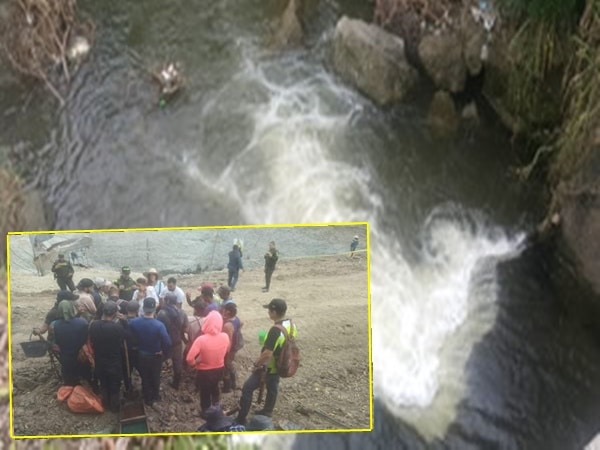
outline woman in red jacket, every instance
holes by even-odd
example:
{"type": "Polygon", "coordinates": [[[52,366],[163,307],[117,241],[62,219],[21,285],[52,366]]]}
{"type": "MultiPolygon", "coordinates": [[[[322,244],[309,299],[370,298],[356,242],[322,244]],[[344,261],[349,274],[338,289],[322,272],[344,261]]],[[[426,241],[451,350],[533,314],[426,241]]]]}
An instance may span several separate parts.
{"type": "Polygon", "coordinates": [[[230,340],[227,334],[222,332],[223,320],[221,315],[216,311],[211,311],[204,320],[202,326],[202,334],[193,343],[187,355],[186,360],[188,364],[197,370],[196,384],[200,392],[200,399],[202,415],[204,416],[205,411],[212,405],[218,404],[220,399],[219,382],[223,378],[224,364],[224,358],[230,346],[230,340]]]}

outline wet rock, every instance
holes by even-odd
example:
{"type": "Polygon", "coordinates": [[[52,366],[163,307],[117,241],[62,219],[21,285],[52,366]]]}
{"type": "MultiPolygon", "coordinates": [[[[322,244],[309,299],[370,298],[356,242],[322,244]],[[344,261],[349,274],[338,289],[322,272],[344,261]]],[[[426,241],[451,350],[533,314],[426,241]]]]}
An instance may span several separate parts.
{"type": "Polygon", "coordinates": [[[385,105],[402,101],[415,85],[417,81],[417,71],[409,65],[406,59],[404,41],[398,37],[386,32],[377,26],[360,21],[343,17],[336,26],[334,41],[334,67],[338,74],[380,105],[385,105]]]}
{"type": "Polygon", "coordinates": [[[600,294],[600,244],[600,143],[594,143],[590,154],[580,166],[579,171],[569,180],[565,180],[560,183],[556,190],[553,209],[550,213],[550,217],[555,217],[554,223],[559,222],[562,235],[572,255],[580,274],[588,281],[595,292],[600,294]]]}
{"type": "Polygon", "coordinates": [[[273,34],[271,45],[276,49],[282,49],[291,46],[297,46],[302,44],[304,35],[301,19],[301,14],[302,0],[289,0],[288,4],[280,19],[276,21],[275,30],[273,34]]]}
{"type": "Polygon", "coordinates": [[[430,107],[428,117],[428,123],[434,136],[439,139],[451,139],[456,133],[460,125],[460,118],[456,110],[453,99],[449,93],[445,91],[437,91],[434,95],[430,107]]]}
{"type": "Polygon", "coordinates": [[[464,89],[467,77],[467,67],[463,58],[461,37],[458,33],[451,31],[443,31],[436,35],[430,35],[423,38],[419,45],[418,49],[419,57],[427,74],[438,88],[444,89],[453,93],[461,92],[464,89]]]}
{"type": "Polygon", "coordinates": [[[485,50],[487,49],[487,33],[484,27],[476,21],[469,9],[465,7],[462,11],[461,18],[461,25],[460,27],[463,44],[463,56],[469,75],[474,76],[479,74],[483,68],[484,60],[486,56],[485,50]]]}
{"type": "Polygon", "coordinates": [[[473,128],[477,127],[480,123],[480,119],[477,107],[473,101],[464,106],[461,112],[461,118],[464,125],[468,128],[473,128]]]}

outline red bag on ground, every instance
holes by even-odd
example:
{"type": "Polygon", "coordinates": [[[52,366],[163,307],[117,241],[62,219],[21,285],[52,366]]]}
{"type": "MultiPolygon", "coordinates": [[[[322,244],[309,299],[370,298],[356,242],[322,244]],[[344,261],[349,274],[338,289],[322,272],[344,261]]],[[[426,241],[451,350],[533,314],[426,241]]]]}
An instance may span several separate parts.
{"type": "Polygon", "coordinates": [[[79,413],[103,413],[104,411],[100,398],[92,392],[80,385],[74,387],[73,391],[69,397],[67,403],[67,405],[72,412],[79,413]]]}
{"type": "Polygon", "coordinates": [[[57,397],[58,401],[62,402],[66,400],[71,394],[74,388],[73,386],[64,386],[60,387],[57,393],[57,397]]]}

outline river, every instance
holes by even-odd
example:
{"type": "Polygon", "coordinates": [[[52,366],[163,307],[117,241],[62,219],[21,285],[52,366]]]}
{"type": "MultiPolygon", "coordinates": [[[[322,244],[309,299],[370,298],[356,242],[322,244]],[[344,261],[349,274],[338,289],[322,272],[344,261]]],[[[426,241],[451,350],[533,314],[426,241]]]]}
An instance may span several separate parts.
{"type": "Polygon", "coordinates": [[[588,295],[573,282],[570,269],[543,246],[528,247],[525,237],[540,217],[540,187],[520,184],[507,169],[519,163],[509,138],[492,119],[453,142],[436,142],[427,131],[423,99],[389,109],[379,109],[331,73],[329,60],[330,44],[336,20],[343,14],[370,19],[369,1],[320,0],[308,11],[307,48],[277,51],[268,44],[269,22],[277,15],[276,0],[87,1],[79,3],[98,23],[94,51],[74,78],[66,106],[59,111],[48,94],[14,82],[0,92],[1,121],[0,160],[8,159],[46,199],[55,229],[72,229],[352,221],[369,221],[371,229],[375,429],[374,433],[299,435],[294,445],[298,450],[327,445],[332,449],[395,448],[471,449],[580,449],[597,430],[600,413],[600,355],[596,338],[561,304],[588,295]],[[147,71],[169,59],[181,61],[187,82],[184,92],[162,108],[147,71]]]}

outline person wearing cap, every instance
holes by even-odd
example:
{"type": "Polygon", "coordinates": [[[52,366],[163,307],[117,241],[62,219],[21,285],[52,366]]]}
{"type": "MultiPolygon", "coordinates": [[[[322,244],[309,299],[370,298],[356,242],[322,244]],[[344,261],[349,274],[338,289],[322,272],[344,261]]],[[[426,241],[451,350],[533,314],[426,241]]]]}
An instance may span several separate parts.
{"type": "Polygon", "coordinates": [[[74,270],[70,262],[65,260],[64,255],[62,253],[58,255],[58,259],[53,263],[51,270],[54,274],[54,278],[55,278],[60,289],[61,290],[66,290],[67,288],[71,291],[75,291],[75,286],[73,280],[74,270]]]}
{"type": "Polygon", "coordinates": [[[80,380],[84,375],[84,365],[78,361],[78,355],[80,350],[86,341],[88,336],[88,324],[83,318],[77,317],[74,305],[71,300],[63,300],[58,304],[57,309],[60,315],[60,319],[53,321],[52,325],[54,334],[54,342],[58,347],[60,352],[61,374],[64,386],[74,386],[78,384],[80,380]]]}
{"type": "Polygon", "coordinates": [[[160,275],[156,268],[151,268],[146,272],[144,272],[144,276],[147,280],[147,286],[153,288],[158,298],[160,298],[161,295],[166,288],[165,284],[160,279],[160,275]]]}
{"type": "Polygon", "coordinates": [[[167,289],[162,291],[160,298],[161,307],[164,303],[164,299],[166,295],[170,292],[175,294],[177,299],[177,307],[181,310],[183,306],[183,302],[186,297],[182,289],[177,286],[177,281],[175,277],[170,277],[167,281],[167,289]]]}
{"type": "MultiPolygon", "coordinates": [[[[265,402],[263,409],[254,413],[256,414],[271,417],[274,409],[277,397],[280,377],[277,372],[276,363],[285,340],[284,335],[279,328],[272,326],[268,332],[260,354],[254,365],[254,371],[246,381],[242,389],[242,395],[240,401],[240,409],[236,421],[240,424],[245,425],[247,416],[251,406],[253,394],[253,392],[260,387],[262,375],[266,372],[264,379],[267,391],[265,402]]],[[[266,305],[262,306],[268,310],[269,318],[273,321],[274,325],[280,325],[286,328],[290,336],[296,337],[297,332],[296,327],[292,325],[290,320],[286,319],[287,305],[285,300],[276,298],[266,305]]]]}
{"type": "Polygon", "coordinates": [[[355,252],[358,245],[359,241],[358,235],[355,235],[351,243],[350,248],[350,253],[351,251],[350,257],[353,258],[354,256],[354,252],[355,252]]]}
{"type": "Polygon", "coordinates": [[[164,355],[168,354],[171,346],[171,341],[166,328],[163,323],[154,318],[157,303],[154,298],[149,297],[144,299],[142,305],[144,316],[135,318],[128,323],[138,343],[138,368],[142,381],[142,391],[143,399],[146,405],[152,406],[154,402],[160,401],[160,373],[164,355]]]}
{"type": "MultiPolygon", "coordinates": [[[[132,296],[132,300],[139,302],[144,299],[150,297],[155,299],[158,305],[159,299],[154,290],[151,286],[148,286],[146,278],[141,277],[136,280],[136,289],[132,296]]],[[[143,316],[142,305],[140,304],[139,316],[143,316]]]]}
{"type": "Polygon", "coordinates": [[[90,325],[89,330],[90,340],[94,351],[95,367],[95,374],[100,383],[100,389],[103,406],[113,412],[118,412],[120,404],[120,390],[123,373],[122,361],[124,348],[123,346],[125,333],[123,327],[115,321],[118,310],[117,304],[112,301],[108,301],[103,306],[103,310],[102,319],[93,321],[90,325]]]}
{"type": "Polygon", "coordinates": [[[75,302],[75,305],[79,313],[79,315],[89,322],[94,319],[97,311],[92,295],[93,288],[94,284],[92,280],[88,278],[84,278],[79,281],[77,286],[79,297],[75,302]]]}
{"type": "Polygon", "coordinates": [[[276,264],[278,260],[279,256],[278,250],[277,250],[273,241],[269,242],[269,250],[265,253],[264,257],[265,261],[265,287],[263,287],[263,292],[269,292],[272,275],[275,269],[276,264]]]}
{"type": "Polygon", "coordinates": [[[212,284],[208,282],[203,282],[199,288],[198,286],[198,291],[200,291],[200,295],[196,299],[192,301],[191,298],[191,293],[186,293],[186,299],[188,304],[193,307],[196,302],[201,302],[203,305],[203,311],[204,317],[211,311],[219,311],[219,305],[215,302],[214,295],[214,289],[212,284]]]}
{"type": "MultiPolygon", "coordinates": [[[[68,300],[73,302],[80,297],[68,290],[60,290],[57,294],[55,303],[45,316],[44,323],[41,327],[33,329],[32,333],[35,335],[41,335],[45,333],[50,329],[51,322],[58,320],[62,318],[62,315],[58,308],[59,303],[63,300],[68,300]]],[[[48,339],[52,341],[53,338],[49,337],[48,339]]]]}
{"type": "Polygon", "coordinates": [[[229,338],[226,333],[222,332],[223,322],[222,316],[216,311],[210,311],[204,320],[202,326],[202,334],[193,343],[186,357],[186,361],[188,365],[195,368],[197,372],[196,379],[196,385],[200,392],[200,404],[202,417],[203,417],[210,406],[218,404],[220,399],[219,383],[223,376],[224,366],[224,359],[230,345],[229,338]]]}
{"type": "Polygon", "coordinates": [[[170,385],[175,389],[179,389],[183,367],[183,343],[187,341],[185,334],[188,324],[187,316],[182,310],[177,307],[177,296],[172,292],[168,292],[165,296],[165,305],[157,314],[156,318],[164,324],[170,337],[172,343],[169,356],[172,360],[173,374],[173,380],[170,385]]]}
{"type": "Polygon", "coordinates": [[[121,276],[113,282],[119,289],[119,296],[120,298],[128,301],[132,299],[133,293],[135,289],[136,283],[130,276],[131,271],[128,266],[121,267],[121,276]]]}
{"type": "Polygon", "coordinates": [[[238,245],[233,245],[233,249],[228,253],[229,259],[228,266],[228,285],[232,292],[234,290],[239,277],[239,271],[242,270],[243,272],[243,265],[241,253],[239,249],[238,245]]]}

